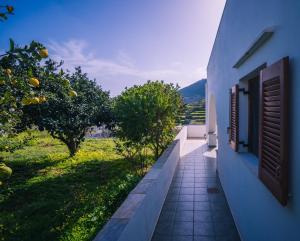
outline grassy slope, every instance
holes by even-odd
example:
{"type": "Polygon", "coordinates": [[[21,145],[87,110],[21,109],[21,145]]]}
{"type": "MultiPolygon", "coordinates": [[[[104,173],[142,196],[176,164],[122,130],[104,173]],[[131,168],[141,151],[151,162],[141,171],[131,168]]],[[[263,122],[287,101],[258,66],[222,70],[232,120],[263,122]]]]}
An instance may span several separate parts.
{"type": "Polygon", "coordinates": [[[196,103],[192,103],[188,104],[185,106],[185,110],[183,116],[181,116],[181,124],[205,124],[205,99],[201,99],[200,101],[196,103]]]}
{"type": "Polygon", "coordinates": [[[5,163],[14,170],[12,178],[0,188],[0,240],[76,240],[91,240],[118,206],[140,179],[141,175],[136,174],[136,169],[127,161],[115,153],[114,142],[110,139],[86,140],[79,152],[74,158],[69,158],[66,147],[58,141],[53,139],[44,133],[36,139],[31,141],[30,145],[12,154],[0,153],[5,156],[5,163]]]}

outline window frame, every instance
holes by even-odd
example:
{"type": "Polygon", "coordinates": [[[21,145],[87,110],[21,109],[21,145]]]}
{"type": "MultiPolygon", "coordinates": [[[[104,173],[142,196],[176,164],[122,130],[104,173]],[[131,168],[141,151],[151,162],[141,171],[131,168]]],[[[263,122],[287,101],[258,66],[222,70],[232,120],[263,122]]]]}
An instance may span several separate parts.
{"type": "MultiPolygon", "coordinates": [[[[247,74],[239,80],[239,83],[247,83],[247,91],[244,92],[247,94],[248,94],[247,92],[249,89],[248,83],[253,79],[257,78],[260,84],[260,72],[267,67],[267,63],[265,62],[247,74]]],[[[249,95],[247,98],[247,138],[248,139],[244,140],[244,146],[246,147],[246,151],[245,152],[255,156],[255,158],[259,159],[259,152],[257,156],[254,153],[250,152],[248,148],[249,134],[251,130],[250,129],[250,122],[249,124],[250,116],[250,108],[249,95]]],[[[259,113],[259,124],[260,122],[260,111],[259,113]]],[[[259,128],[258,130],[257,129],[259,135],[259,128]]],[[[260,103],[259,104],[260,106],[260,103]]]]}

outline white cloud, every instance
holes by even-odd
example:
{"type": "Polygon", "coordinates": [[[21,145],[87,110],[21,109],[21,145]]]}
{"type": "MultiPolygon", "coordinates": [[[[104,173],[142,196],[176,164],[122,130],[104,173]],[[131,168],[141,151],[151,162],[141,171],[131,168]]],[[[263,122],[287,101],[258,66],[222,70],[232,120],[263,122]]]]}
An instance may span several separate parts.
{"type": "Polygon", "coordinates": [[[179,83],[182,87],[206,76],[206,70],[202,67],[190,70],[185,68],[185,66],[179,61],[172,63],[167,67],[164,66],[159,69],[155,69],[145,70],[137,67],[134,59],[124,50],[119,51],[115,59],[105,59],[95,55],[92,50],[88,50],[88,45],[85,41],[77,40],[72,40],[62,43],[52,41],[48,45],[50,51],[51,57],[57,60],[64,60],[64,68],[71,70],[80,65],[84,71],[88,73],[91,78],[96,78],[105,89],[110,89],[113,95],[118,94],[126,86],[131,86],[134,84],[141,84],[148,80],[164,80],[167,82],[179,83]]]}

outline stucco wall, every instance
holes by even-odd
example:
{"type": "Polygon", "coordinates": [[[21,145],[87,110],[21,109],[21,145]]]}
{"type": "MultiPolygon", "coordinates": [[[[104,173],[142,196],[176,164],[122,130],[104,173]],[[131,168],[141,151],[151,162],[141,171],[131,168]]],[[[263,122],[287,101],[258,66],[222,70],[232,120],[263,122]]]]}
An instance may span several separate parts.
{"type": "Polygon", "coordinates": [[[208,96],[214,95],[216,102],[218,134],[219,141],[218,156],[218,170],[223,187],[235,220],[243,240],[248,241],[294,241],[299,240],[300,234],[300,160],[299,152],[300,124],[300,0],[249,0],[245,1],[235,0],[228,0],[225,9],[208,67],[208,96]],[[229,122],[229,103],[228,90],[244,76],[264,63],[269,65],[288,55],[291,62],[291,86],[290,93],[291,97],[290,140],[290,182],[289,186],[291,195],[287,207],[282,207],[270,192],[258,178],[257,173],[258,159],[250,154],[244,153],[236,153],[229,147],[227,129],[229,122]],[[275,26],[275,32],[272,38],[238,69],[234,69],[233,66],[263,30],[275,26]]]}
{"type": "Polygon", "coordinates": [[[204,138],[206,134],[206,126],[204,125],[187,125],[187,138],[204,138]]]}

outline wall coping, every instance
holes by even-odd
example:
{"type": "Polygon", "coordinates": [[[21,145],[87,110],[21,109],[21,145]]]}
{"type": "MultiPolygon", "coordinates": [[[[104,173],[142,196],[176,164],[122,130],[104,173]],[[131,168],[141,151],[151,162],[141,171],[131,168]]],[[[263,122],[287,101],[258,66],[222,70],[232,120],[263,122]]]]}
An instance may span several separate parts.
{"type": "Polygon", "coordinates": [[[122,241],[128,240],[132,241],[136,240],[141,241],[145,240],[150,240],[152,236],[170,185],[180,156],[181,147],[186,138],[186,126],[179,133],[176,138],[168,147],[158,159],[147,174],[144,177],[130,193],[108,222],[97,235],[93,241],[122,241]],[[155,209],[150,214],[146,212],[146,207],[148,208],[152,204],[149,208],[155,209]],[[147,223],[147,229],[143,224],[147,223]],[[131,235],[141,235],[135,238],[136,237],[131,235]],[[135,231],[132,230],[134,226],[135,231]],[[144,229],[144,234],[142,229],[144,229]]]}

